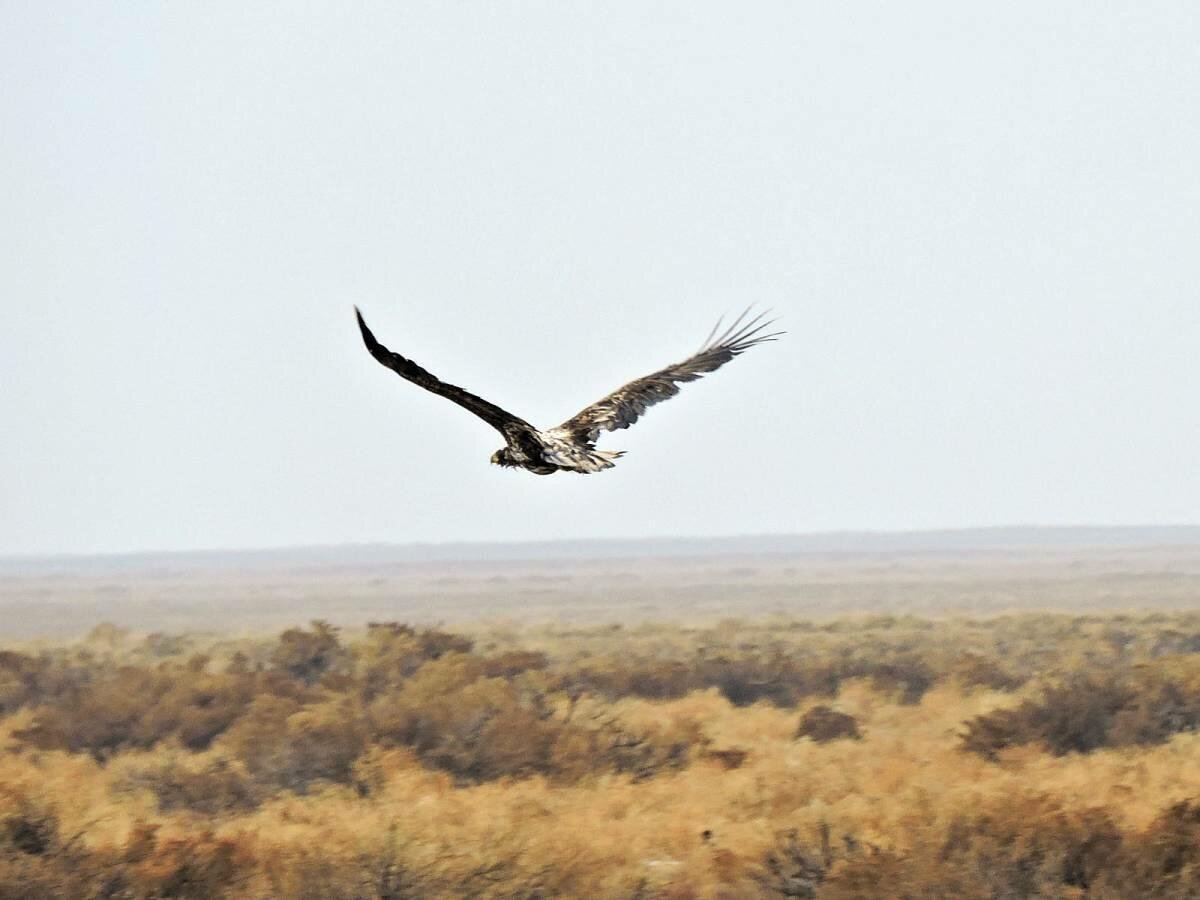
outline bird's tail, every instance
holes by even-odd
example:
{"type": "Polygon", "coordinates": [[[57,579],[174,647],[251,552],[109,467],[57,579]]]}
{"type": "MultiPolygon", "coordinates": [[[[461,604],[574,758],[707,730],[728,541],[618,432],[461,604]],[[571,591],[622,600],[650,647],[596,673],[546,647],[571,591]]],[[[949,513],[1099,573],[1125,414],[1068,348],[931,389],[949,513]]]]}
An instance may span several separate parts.
{"type": "Polygon", "coordinates": [[[593,473],[614,467],[616,460],[624,455],[626,451],[617,451],[592,449],[587,451],[584,460],[575,470],[582,473],[593,473]]]}
{"type": "Polygon", "coordinates": [[[592,473],[611,468],[615,465],[615,460],[624,455],[624,451],[603,450],[597,449],[589,443],[583,443],[572,440],[556,430],[538,434],[543,459],[548,463],[561,469],[575,471],[581,473],[592,473]]]}

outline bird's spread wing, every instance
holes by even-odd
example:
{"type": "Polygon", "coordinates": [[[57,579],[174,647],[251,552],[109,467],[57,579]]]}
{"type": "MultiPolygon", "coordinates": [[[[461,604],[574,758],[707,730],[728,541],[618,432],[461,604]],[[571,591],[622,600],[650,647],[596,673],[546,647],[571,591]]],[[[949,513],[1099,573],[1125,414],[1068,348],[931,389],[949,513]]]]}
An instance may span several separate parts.
{"type": "Polygon", "coordinates": [[[443,382],[416,363],[390,350],[378,342],[356,307],[355,312],[365,345],[374,358],[406,379],[433,393],[451,400],[470,411],[507,436],[505,427],[514,425],[532,430],[532,426],[518,417],[460,387],[443,382]]]}
{"type": "Polygon", "coordinates": [[[679,392],[678,384],[696,380],[720,367],[754,345],[777,338],[782,332],[766,332],[774,320],[763,322],[766,312],[746,320],[750,310],[746,311],[725,330],[718,335],[721,324],[720,320],[697,353],[681,362],[626,384],[601,400],[587,407],[553,431],[569,433],[576,441],[593,443],[601,432],[627,428],[638,420],[648,407],[674,396],[679,392]]]}

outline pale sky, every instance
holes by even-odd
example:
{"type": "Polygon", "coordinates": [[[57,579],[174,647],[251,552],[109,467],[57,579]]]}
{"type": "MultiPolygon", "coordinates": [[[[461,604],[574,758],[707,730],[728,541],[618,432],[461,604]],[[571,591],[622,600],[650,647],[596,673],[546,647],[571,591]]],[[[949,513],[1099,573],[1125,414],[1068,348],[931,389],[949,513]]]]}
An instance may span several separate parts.
{"type": "Polygon", "coordinates": [[[841,3],[56,3],[0,1],[0,553],[95,552],[375,541],[494,540],[924,528],[1008,524],[1200,523],[1200,3],[1181,2],[841,3]],[[363,350],[351,314],[357,302],[383,343],[540,426],[554,425],[616,386],[693,352],[720,313],[753,304],[776,309],[787,337],[748,353],[600,445],[629,453],[608,473],[540,477],[487,464],[502,438],[477,418],[383,370],[363,350]]]}

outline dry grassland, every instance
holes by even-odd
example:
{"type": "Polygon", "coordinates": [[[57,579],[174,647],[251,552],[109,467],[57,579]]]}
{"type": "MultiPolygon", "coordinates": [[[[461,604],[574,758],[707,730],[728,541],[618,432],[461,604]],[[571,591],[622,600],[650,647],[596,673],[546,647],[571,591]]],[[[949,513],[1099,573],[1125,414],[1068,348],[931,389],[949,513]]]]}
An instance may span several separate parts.
{"type": "Polygon", "coordinates": [[[260,639],[136,633],[100,626],[84,641],[8,647],[0,656],[0,896],[9,897],[885,897],[1196,897],[1200,883],[1200,614],[1162,612],[1136,615],[1018,615],[977,619],[854,617],[813,624],[780,616],[690,628],[674,625],[500,628],[460,634],[388,623],[343,632],[319,622],[260,639]]]}

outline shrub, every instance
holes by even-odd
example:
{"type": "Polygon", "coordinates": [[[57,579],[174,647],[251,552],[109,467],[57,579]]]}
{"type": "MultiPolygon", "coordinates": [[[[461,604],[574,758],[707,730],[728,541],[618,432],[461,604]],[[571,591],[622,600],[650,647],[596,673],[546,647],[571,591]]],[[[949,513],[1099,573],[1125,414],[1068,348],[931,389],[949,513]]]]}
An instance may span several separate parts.
{"type": "Polygon", "coordinates": [[[728,770],[738,769],[744,764],[750,755],[748,751],[735,747],[712,749],[704,750],[702,754],[704,758],[714,760],[724,768],[728,770]]]}
{"type": "Polygon", "coordinates": [[[290,629],[280,635],[279,644],[271,655],[270,662],[273,667],[309,685],[314,684],[329,672],[339,670],[348,662],[349,655],[340,645],[337,635],[338,629],[325,622],[317,620],[312,622],[312,630],[290,629]]]}
{"type": "Polygon", "coordinates": [[[483,781],[509,774],[517,776],[547,771],[550,754],[558,729],[544,691],[533,682],[484,676],[484,665],[477,659],[453,652],[427,664],[399,690],[376,699],[370,710],[373,732],[386,742],[410,747],[425,764],[451,773],[465,781],[483,781]]]}
{"type": "Polygon", "coordinates": [[[83,685],[90,679],[92,674],[87,668],[45,655],[35,656],[13,651],[0,650],[0,715],[7,715],[24,706],[50,702],[83,685]]]}
{"type": "Polygon", "coordinates": [[[390,689],[397,688],[426,663],[437,660],[448,654],[470,654],[474,643],[466,638],[434,630],[417,631],[408,625],[394,623],[370,623],[365,639],[355,649],[356,661],[364,697],[369,700],[390,689]]]}
{"type": "Polygon", "coordinates": [[[1128,838],[1120,871],[1109,879],[1117,895],[1151,898],[1179,898],[1200,896],[1200,801],[1193,800],[1174,804],[1157,817],[1147,830],[1128,838]]]}
{"type": "Polygon", "coordinates": [[[870,897],[966,897],[995,898],[1087,896],[1088,889],[1099,888],[1099,896],[1146,896],[1135,893],[1105,893],[1102,887],[1124,877],[1127,861],[1123,853],[1123,836],[1106,813],[1095,810],[1068,812],[1040,797],[1017,797],[993,808],[954,818],[943,826],[931,828],[907,853],[885,850],[847,835],[835,842],[827,825],[805,840],[794,830],[781,835],[753,876],[769,895],[836,900],[870,897]]]}
{"type": "Polygon", "coordinates": [[[524,672],[545,670],[549,665],[549,660],[545,653],[530,651],[511,651],[483,659],[482,673],[484,677],[512,678],[524,672]]]}
{"type": "Polygon", "coordinates": [[[38,748],[88,752],[98,760],[105,760],[123,748],[147,748],[171,736],[192,749],[204,749],[242,713],[256,689],[253,677],[207,674],[199,670],[203,660],[197,658],[189,668],[167,663],[154,670],[126,666],[86,684],[73,685],[39,708],[31,726],[15,733],[18,738],[38,748]]]}
{"type": "Polygon", "coordinates": [[[208,761],[198,766],[174,754],[168,754],[166,758],[134,769],[118,784],[124,790],[148,789],[154,794],[160,811],[169,812],[181,809],[210,816],[240,812],[255,808],[262,798],[262,793],[246,774],[243,768],[223,758],[208,761]]]}
{"type": "Polygon", "coordinates": [[[58,819],[51,811],[23,802],[19,810],[0,819],[0,847],[31,856],[40,856],[57,849],[60,842],[58,819]]]}
{"type": "Polygon", "coordinates": [[[917,703],[938,678],[931,667],[917,655],[886,648],[869,648],[851,653],[787,653],[777,649],[764,652],[762,648],[748,647],[742,652],[699,653],[689,660],[614,658],[591,662],[564,676],[563,684],[575,693],[594,692],[611,699],[629,695],[661,700],[680,697],[690,692],[715,687],[735,706],[747,706],[763,700],[782,708],[794,707],[810,696],[833,696],[845,680],[865,677],[880,692],[898,693],[902,703],[917,703]]]}
{"type": "Polygon", "coordinates": [[[857,721],[855,717],[824,705],[818,705],[806,712],[800,722],[795,733],[797,739],[807,737],[818,743],[842,739],[861,740],[857,721]]]}
{"type": "Polygon", "coordinates": [[[303,794],[314,781],[350,782],[354,762],[367,746],[367,730],[356,701],[348,698],[333,699],[306,707],[287,697],[259,694],[247,711],[221,740],[221,746],[241,761],[250,777],[267,790],[287,789],[303,794]]]}
{"type": "Polygon", "coordinates": [[[144,823],[135,827],[126,845],[114,857],[107,867],[114,872],[103,896],[120,896],[206,899],[228,895],[230,888],[253,862],[235,839],[215,837],[211,831],[203,830],[185,836],[162,839],[157,836],[158,826],[144,823]]]}
{"type": "Polygon", "coordinates": [[[802,898],[814,898],[837,857],[831,844],[829,826],[823,822],[819,827],[814,841],[802,839],[798,830],[789,830],[777,836],[775,844],[765,855],[760,869],[750,875],[770,896],[802,898]]]}
{"type": "MultiPolygon", "coordinates": [[[[660,722],[648,729],[633,728],[601,708],[588,714],[575,717],[570,726],[561,729],[555,743],[551,774],[570,780],[594,773],[611,772],[630,775],[634,781],[642,781],[686,767],[697,752],[704,753],[709,745],[698,723],[689,719],[660,722]]],[[[732,755],[740,751],[723,751],[732,755]]]]}
{"type": "Polygon", "coordinates": [[[1162,743],[1175,733],[1200,728],[1200,674],[1195,663],[1177,664],[1166,662],[1101,674],[1079,673],[1044,688],[1039,696],[1025,701],[1015,708],[998,710],[967,722],[961,747],[993,760],[1001,750],[1014,745],[1040,743],[1057,756],[1076,751],[1086,753],[1100,748],[1162,743]]]}
{"type": "Polygon", "coordinates": [[[937,851],[936,859],[924,859],[918,869],[923,880],[964,886],[968,896],[987,889],[1001,896],[1059,896],[1064,888],[1089,889],[1113,863],[1122,843],[1122,835],[1104,810],[1065,810],[1047,799],[1019,797],[980,813],[958,817],[950,823],[937,851]]]}
{"type": "MultiPolygon", "coordinates": [[[[368,708],[372,732],[382,743],[409,747],[424,764],[450,773],[465,783],[536,774],[569,779],[600,771],[628,773],[639,779],[686,764],[699,732],[672,723],[648,731],[631,728],[614,716],[594,711],[579,715],[564,695],[554,693],[551,681],[536,667],[506,678],[487,675],[496,670],[495,661],[453,653],[426,664],[399,689],[376,698],[368,708]]],[[[512,670],[516,662],[500,657],[502,668],[512,670]]],[[[532,656],[522,659],[520,667],[542,661],[532,656]]]]}
{"type": "Polygon", "coordinates": [[[1028,680],[993,658],[980,653],[965,653],[955,657],[948,665],[946,675],[966,688],[979,687],[1000,691],[1014,691],[1028,680]]]}

